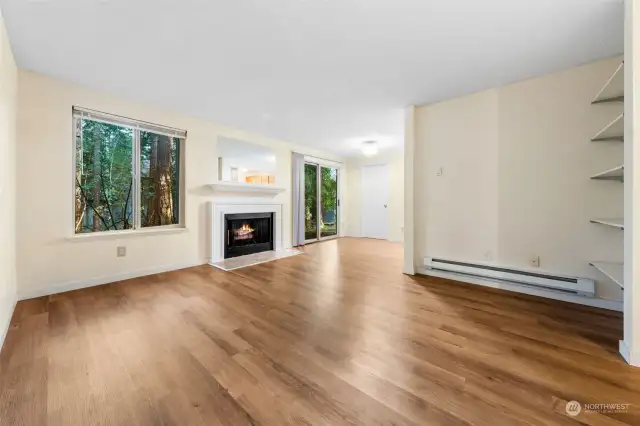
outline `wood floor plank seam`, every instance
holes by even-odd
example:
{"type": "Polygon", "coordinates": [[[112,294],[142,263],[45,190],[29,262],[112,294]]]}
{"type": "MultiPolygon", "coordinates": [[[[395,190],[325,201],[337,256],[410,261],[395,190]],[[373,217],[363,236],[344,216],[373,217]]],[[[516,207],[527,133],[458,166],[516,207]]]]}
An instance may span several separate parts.
{"type": "Polygon", "coordinates": [[[617,341],[622,337],[622,317],[619,313],[433,277],[403,275],[402,245],[369,239],[341,238],[304,247],[305,256],[297,256],[226,272],[205,265],[19,302],[14,312],[0,358],[0,426],[103,425],[364,425],[448,425],[486,426],[519,425],[640,425],[640,371],[625,364],[618,354],[617,341]],[[628,403],[628,409],[620,412],[591,412],[585,409],[573,418],[564,409],[571,399],[583,404],[628,403]]]}

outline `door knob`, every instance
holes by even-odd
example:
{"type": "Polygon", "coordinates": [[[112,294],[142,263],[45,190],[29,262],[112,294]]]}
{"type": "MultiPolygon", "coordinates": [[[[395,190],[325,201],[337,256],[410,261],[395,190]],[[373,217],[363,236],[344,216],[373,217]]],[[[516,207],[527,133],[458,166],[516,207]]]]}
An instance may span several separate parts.
{"type": "Polygon", "coordinates": [[[387,208],[387,204],[384,204],[384,207],[387,208]]]}

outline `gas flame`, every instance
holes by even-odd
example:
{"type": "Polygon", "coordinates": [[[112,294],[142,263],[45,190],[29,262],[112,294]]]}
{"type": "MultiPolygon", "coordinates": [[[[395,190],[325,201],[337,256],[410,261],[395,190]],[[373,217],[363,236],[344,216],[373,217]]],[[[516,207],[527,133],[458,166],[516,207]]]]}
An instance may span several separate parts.
{"type": "Polygon", "coordinates": [[[249,225],[245,223],[242,227],[237,230],[239,231],[248,232],[252,232],[255,230],[249,226],[249,225]]]}
{"type": "Polygon", "coordinates": [[[235,238],[240,240],[245,239],[249,239],[253,237],[253,235],[254,229],[249,226],[249,225],[245,223],[239,228],[234,231],[235,235],[235,238]]]}

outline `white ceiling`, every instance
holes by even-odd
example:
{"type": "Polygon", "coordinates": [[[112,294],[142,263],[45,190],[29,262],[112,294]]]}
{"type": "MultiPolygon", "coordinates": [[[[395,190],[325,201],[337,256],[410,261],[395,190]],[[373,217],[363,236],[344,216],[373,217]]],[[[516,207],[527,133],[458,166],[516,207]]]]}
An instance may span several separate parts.
{"type": "Polygon", "coordinates": [[[272,137],[353,156],[362,140],[378,139],[383,147],[403,145],[403,106],[428,103],[562,69],[623,53],[623,0],[151,0],[0,0],[18,66],[272,137]]]}

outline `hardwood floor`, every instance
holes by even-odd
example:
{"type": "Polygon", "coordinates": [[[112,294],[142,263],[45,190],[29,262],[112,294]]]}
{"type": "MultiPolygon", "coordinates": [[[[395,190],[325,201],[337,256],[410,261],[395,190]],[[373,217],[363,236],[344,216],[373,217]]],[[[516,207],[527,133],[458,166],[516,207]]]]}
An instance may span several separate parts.
{"type": "Polygon", "coordinates": [[[0,360],[0,425],[23,425],[333,425],[640,425],[640,370],[627,366],[616,353],[622,325],[621,314],[438,279],[401,275],[402,246],[375,240],[340,239],[307,246],[305,254],[230,272],[203,266],[21,302],[17,306],[0,360]],[[565,414],[566,403],[570,402],[631,404],[621,413],[582,412],[575,418],[565,414]]]}

